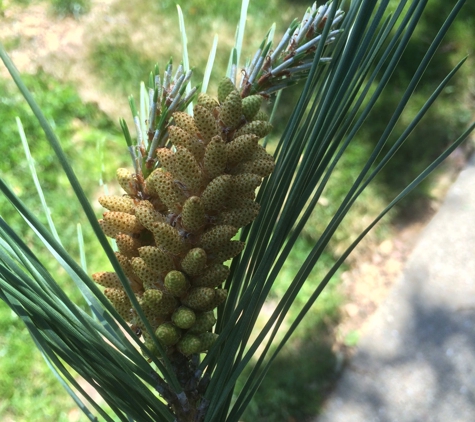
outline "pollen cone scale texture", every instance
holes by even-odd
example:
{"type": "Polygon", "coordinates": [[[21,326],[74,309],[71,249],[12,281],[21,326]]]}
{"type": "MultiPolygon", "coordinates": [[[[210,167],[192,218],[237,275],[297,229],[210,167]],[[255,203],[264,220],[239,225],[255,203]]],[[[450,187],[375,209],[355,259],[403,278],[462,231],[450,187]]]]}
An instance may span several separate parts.
{"type": "MultiPolygon", "coordinates": [[[[217,336],[211,333],[216,320],[212,311],[226,300],[227,291],[221,287],[229,273],[229,268],[223,263],[236,256],[243,250],[244,243],[233,239],[240,228],[252,222],[258,216],[259,206],[255,201],[255,191],[274,168],[274,158],[259,144],[259,140],[268,134],[272,128],[260,108],[263,99],[259,96],[250,96],[243,100],[230,80],[224,78],[219,89],[219,102],[205,94],[200,94],[192,116],[182,112],[173,113],[173,125],[169,127],[169,139],[174,148],[159,148],[156,152],[160,166],[146,178],[123,169],[117,170],[117,180],[126,193],[122,196],[100,197],[99,202],[108,210],[100,222],[106,235],[115,239],[119,250],[117,256],[132,289],[158,339],[169,354],[180,353],[186,356],[207,351],[217,336]]],[[[122,287],[118,276],[114,273],[100,272],[92,275],[95,282],[106,287],[105,294],[126,321],[133,325],[136,332],[143,333],[145,342],[151,344],[141,321],[122,287]]]]}

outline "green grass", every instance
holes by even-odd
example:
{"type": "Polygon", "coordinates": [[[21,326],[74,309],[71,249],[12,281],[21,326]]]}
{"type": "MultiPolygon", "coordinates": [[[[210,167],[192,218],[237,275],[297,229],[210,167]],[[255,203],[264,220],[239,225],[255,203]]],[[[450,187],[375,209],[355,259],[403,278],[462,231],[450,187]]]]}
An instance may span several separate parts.
{"type": "Polygon", "coordinates": [[[22,6],[26,6],[30,5],[33,1],[34,0],[11,0],[11,1],[7,3],[12,4],[17,4],[22,6]]]}
{"type": "Polygon", "coordinates": [[[53,10],[57,15],[62,16],[72,16],[76,19],[85,14],[89,12],[91,5],[90,0],[50,0],[53,10]]]}
{"type": "MultiPolygon", "coordinates": [[[[317,414],[321,405],[336,375],[337,358],[332,349],[334,339],[332,329],[340,318],[340,308],[344,299],[339,290],[339,274],[347,268],[342,267],[309,312],[308,318],[304,319],[291,340],[284,348],[273,364],[257,393],[243,417],[244,422],[258,421],[262,422],[285,421],[302,421],[317,414]]],[[[311,244],[308,239],[302,237],[297,242],[289,260],[285,263],[281,275],[274,285],[268,303],[269,312],[262,316],[263,325],[269,318],[275,301],[285,293],[290,282],[300,268],[302,258],[307,255],[311,244]]],[[[326,252],[310,275],[307,282],[297,297],[283,327],[290,325],[317,284],[327,272],[333,262],[332,254],[326,252]]],[[[252,369],[251,364],[246,370],[242,379],[238,380],[238,391],[252,369]]],[[[280,332],[286,332],[284,327],[280,332]]]]}
{"type": "MultiPolygon", "coordinates": [[[[176,2],[166,1],[158,2],[147,0],[136,3],[121,0],[111,5],[111,14],[127,15],[127,25],[122,25],[110,30],[105,26],[97,29],[97,34],[92,33],[89,42],[89,61],[92,67],[103,83],[104,88],[119,95],[138,93],[138,82],[142,80],[147,81],[154,64],[159,63],[163,74],[165,64],[171,56],[176,68],[181,61],[182,51],[176,6],[176,2]]],[[[241,1],[237,0],[226,2],[207,2],[200,0],[178,2],[183,10],[188,40],[190,64],[194,69],[192,83],[196,85],[202,81],[204,71],[215,32],[219,35],[217,56],[213,70],[210,91],[215,95],[218,81],[225,75],[230,50],[234,44],[235,32],[240,13],[241,1]]],[[[273,22],[281,29],[280,37],[294,17],[302,15],[302,9],[281,0],[251,0],[246,27],[246,42],[243,49],[242,61],[252,56],[273,22]]]]}
{"type": "MultiPolygon", "coordinates": [[[[0,386],[0,419],[6,421],[24,422],[57,421],[70,421],[68,413],[75,409],[76,405],[50,371],[29,335],[27,330],[22,321],[1,301],[0,306],[0,372],[2,379],[0,386]]],[[[80,421],[86,421],[84,416],[80,421]]]]}
{"type": "MultiPolygon", "coordinates": [[[[471,103],[469,88],[473,83],[473,58],[469,57],[468,61],[453,79],[423,120],[412,133],[406,144],[399,150],[394,158],[386,165],[378,179],[379,185],[378,196],[386,202],[391,199],[403,188],[455,139],[456,135],[470,122],[473,114],[471,103]],[[426,140],[430,140],[430,149],[427,145],[426,140]]],[[[387,92],[376,105],[369,117],[371,124],[366,126],[359,136],[368,148],[375,144],[384,130],[390,117],[389,111],[393,110],[410,78],[419,59],[424,53],[425,49],[453,5],[453,2],[430,2],[400,63],[400,69],[396,72],[388,83],[387,92]]],[[[467,1],[462,12],[453,25],[419,84],[419,86],[396,126],[392,136],[393,141],[400,134],[415,113],[419,110],[426,98],[464,55],[473,53],[473,46],[470,40],[475,36],[475,5],[467,1]]],[[[410,195],[398,205],[397,210],[402,213],[418,197],[429,198],[436,177],[432,177],[425,181],[410,195]]],[[[393,1],[394,8],[400,2],[393,1]]],[[[389,150],[390,145],[382,153],[389,150]]]]}
{"type": "Polygon", "coordinates": [[[90,58],[92,65],[100,77],[102,83],[106,90],[113,90],[119,95],[126,95],[131,93],[137,91],[137,81],[142,81],[147,80],[149,72],[153,68],[154,62],[152,58],[147,57],[135,47],[129,34],[118,30],[113,32],[106,37],[98,40],[91,45],[90,58]]]}
{"type": "MultiPolygon", "coordinates": [[[[76,222],[82,222],[85,243],[92,246],[87,251],[87,260],[90,269],[107,267],[108,263],[98,248],[92,232],[88,227],[61,171],[38,126],[12,83],[6,80],[0,80],[0,118],[2,122],[0,129],[0,137],[10,142],[0,142],[0,153],[10,158],[8,164],[4,159],[0,166],[1,174],[36,214],[46,221],[29,172],[15,122],[16,114],[21,117],[48,204],[53,209],[53,217],[60,237],[67,250],[79,260],[79,254],[76,232],[76,222]]],[[[2,302],[0,306],[0,372],[2,380],[0,384],[0,420],[29,421],[71,421],[68,412],[77,410],[75,404],[47,367],[23,324],[15,314],[2,302]]],[[[45,113],[54,125],[75,168],[84,182],[84,187],[92,199],[98,194],[101,165],[96,149],[98,140],[103,139],[107,149],[118,157],[123,146],[116,127],[94,106],[82,102],[73,86],[57,81],[41,71],[35,75],[25,76],[25,81],[39,101],[45,113]]],[[[0,198],[1,216],[8,221],[35,251],[62,287],[75,302],[84,306],[81,295],[56,262],[29,231],[25,229],[22,220],[10,207],[4,198],[0,198]]],[[[110,160],[105,163],[105,173],[112,174],[118,163],[110,160]]],[[[77,421],[86,421],[83,416],[77,421]]]]}
{"type": "MultiPolygon", "coordinates": [[[[41,216],[42,210],[30,174],[18,133],[15,117],[19,116],[22,121],[47,202],[53,211],[53,217],[57,222],[60,234],[64,242],[74,244],[76,236],[76,227],[70,222],[81,222],[79,210],[74,200],[75,196],[69,189],[69,184],[53,154],[41,130],[16,89],[10,81],[0,79],[0,116],[2,123],[0,127],[0,137],[10,141],[0,143],[0,155],[9,157],[9,162],[2,162],[1,169],[2,175],[25,203],[41,216]]],[[[119,157],[116,161],[110,159],[105,162],[104,172],[112,177],[118,165],[125,165],[126,156],[120,162],[121,152],[127,150],[120,136],[118,130],[108,117],[98,110],[97,106],[83,103],[73,86],[58,81],[41,71],[34,75],[25,75],[26,84],[35,95],[49,120],[53,125],[75,170],[84,182],[84,188],[91,198],[99,192],[99,181],[101,177],[101,163],[97,149],[99,143],[103,143],[112,156],[119,157]]],[[[21,220],[9,207],[4,198],[0,198],[3,217],[13,222],[14,229],[20,230],[21,220]]]]}
{"type": "Polygon", "coordinates": [[[331,349],[333,339],[330,333],[326,333],[320,329],[309,335],[286,346],[277,358],[242,418],[243,422],[303,421],[309,420],[316,415],[334,380],[335,374],[336,358],[331,349]]]}

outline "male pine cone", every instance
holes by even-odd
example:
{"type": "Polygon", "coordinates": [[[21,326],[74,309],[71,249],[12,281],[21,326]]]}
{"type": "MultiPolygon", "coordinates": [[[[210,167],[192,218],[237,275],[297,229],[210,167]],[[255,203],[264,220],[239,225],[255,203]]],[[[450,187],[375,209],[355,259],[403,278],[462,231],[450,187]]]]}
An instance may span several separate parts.
{"type": "MultiPolygon", "coordinates": [[[[274,168],[274,159],[258,143],[272,128],[261,109],[262,97],[257,95],[241,98],[233,83],[225,78],[219,86],[218,102],[205,94],[201,94],[194,109],[194,117],[182,112],[173,113],[174,125],[168,127],[169,139],[175,148],[159,148],[156,155],[162,167],[156,169],[145,179],[124,169],[117,170],[117,179],[127,195],[100,197],[99,201],[108,211],[100,223],[106,235],[115,239],[119,250],[116,255],[145,314],[159,340],[169,353],[177,352],[187,355],[206,351],[217,337],[211,332],[216,321],[213,310],[226,300],[227,291],[220,287],[229,274],[229,268],[222,263],[240,254],[244,246],[243,242],[232,240],[239,228],[249,224],[257,217],[259,206],[255,201],[255,190],[274,168]]],[[[94,281],[106,288],[104,292],[122,317],[144,335],[147,344],[151,343],[116,274],[109,272],[99,272],[92,275],[94,281]]]]}

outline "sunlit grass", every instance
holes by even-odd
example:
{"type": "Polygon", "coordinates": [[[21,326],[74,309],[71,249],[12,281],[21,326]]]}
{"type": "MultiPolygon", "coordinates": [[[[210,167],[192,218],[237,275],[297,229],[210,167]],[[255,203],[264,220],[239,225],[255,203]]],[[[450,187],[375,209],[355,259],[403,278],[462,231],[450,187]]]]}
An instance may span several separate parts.
{"type": "MultiPolygon", "coordinates": [[[[115,26],[103,25],[89,36],[90,61],[93,69],[99,76],[106,88],[115,92],[119,95],[138,93],[138,80],[148,80],[148,75],[154,63],[166,63],[171,56],[176,64],[181,61],[182,50],[175,2],[156,2],[149,0],[136,3],[121,0],[111,5],[111,13],[128,24],[115,26]]],[[[226,2],[206,2],[197,0],[181,3],[184,15],[189,46],[190,65],[195,69],[192,83],[196,85],[201,82],[215,32],[219,34],[218,48],[212,74],[211,92],[214,96],[218,82],[226,72],[230,50],[233,46],[236,27],[239,17],[241,1],[237,0],[226,2]]],[[[251,2],[246,25],[246,43],[243,47],[243,61],[254,53],[269,28],[261,26],[263,21],[269,24],[276,22],[278,27],[284,28],[297,16],[301,14],[301,8],[289,2],[278,0],[266,1],[258,0],[251,2]]]]}
{"type": "MultiPolygon", "coordinates": [[[[76,405],[63,388],[46,365],[40,353],[34,344],[24,324],[11,310],[7,305],[1,302],[0,307],[0,372],[2,379],[0,386],[0,416],[3,421],[27,422],[52,420],[64,422],[70,421],[69,412],[75,410],[76,405]]],[[[77,421],[85,421],[86,417],[81,416],[77,421]]]]}
{"type": "MultiPolygon", "coordinates": [[[[30,147],[34,155],[40,180],[61,240],[72,256],[79,260],[79,249],[75,225],[81,221],[86,243],[92,246],[85,251],[89,268],[108,266],[108,262],[98,248],[92,232],[88,226],[63,174],[52,158],[52,153],[21,98],[10,81],[0,80],[1,91],[0,104],[0,137],[13,141],[0,143],[0,152],[10,157],[9,163],[3,161],[1,165],[2,176],[42,220],[46,221],[30,175],[15,123],[15,115],[21,116],[30,147]]],[[[21,321],[3,301],[0,305],[0,372],[2,379],[0,386],[0,419],[16,421],[86,421],[85,416],[77,412],[76,405],[48,368],[21,321]]],[[[100,190],[101,165],[97,148],[98,141],[102,139],[109,150],[114,150],[117,131],[108,119],[94,106],[83,104],[76,92],[70,85],[60,83],[43,73],[24,78],[43,104],[50,118],[56,123],[56,128],[77,171],[83,178],[85,187],[93,199],[100,190]]],[[[32,248],[74,302],[86,308],[81,295],[56,261],[30,231],[24,231],[21,219],[2,196],[0,203],[2,217],[10,222],[32,248]]],[[[105,173],[111,172],[110,167],[118,164],[110,162],[103,163],[105,173]]]]}

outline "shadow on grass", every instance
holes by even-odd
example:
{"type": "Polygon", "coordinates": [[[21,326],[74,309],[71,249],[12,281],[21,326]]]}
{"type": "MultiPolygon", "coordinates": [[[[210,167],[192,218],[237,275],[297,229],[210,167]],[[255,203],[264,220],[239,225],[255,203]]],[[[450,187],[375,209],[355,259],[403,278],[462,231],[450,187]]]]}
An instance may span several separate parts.
{"type": "MultiPolygon", "coordinates": [[[[336,379],[336,357],[332,350],[333,336],[318,328],[315,333],[309,333],[307,338],[288,344],[274,362],[259,389],[242,418],[243,422],[273,422],[277,421],[288,422],[303,422],[311,419],[313,415],[318,413],[321,405],[336,379]]],[[[249,368],[249,372],[253,369],[249,368]]]]}

